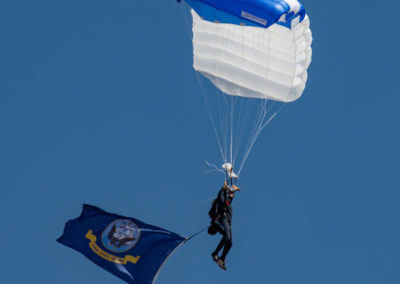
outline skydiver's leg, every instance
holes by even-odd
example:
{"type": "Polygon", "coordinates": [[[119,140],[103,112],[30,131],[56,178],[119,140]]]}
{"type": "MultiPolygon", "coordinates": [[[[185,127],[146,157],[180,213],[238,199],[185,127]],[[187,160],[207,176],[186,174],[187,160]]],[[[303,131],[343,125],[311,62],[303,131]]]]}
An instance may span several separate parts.
{"type": "Polygon", "coordinates": [[[222,233],[223,235],[217,247],[213,253],[212,254],[212,255],[215,260],[215,256],[217,256],[220,250],[221,250],[225,243],[224,238],[224,234],[222,233]]]}
{"type": "Polygon", "coordinates": [[[222,254],[220,258],[223,261],[225,261],[225,258],[232,246],[232,234],[231,227],[228,222],[228,221],[224,219],[224,226],[225,230],[224,239],[225,240],[224,244],[224,248],[222,254]]]}
{"type": "Polygon", "coordinates": [[[226,246],[227,242],[231,239],[231,234],[230,227],[226,219],[224,218],[223,218],[219,220],[219,224],[221,225],[219,232],[223,235],[222,238],[214,252],[212,254],[213,256],[217,255],[222,248],[226,246]]]}

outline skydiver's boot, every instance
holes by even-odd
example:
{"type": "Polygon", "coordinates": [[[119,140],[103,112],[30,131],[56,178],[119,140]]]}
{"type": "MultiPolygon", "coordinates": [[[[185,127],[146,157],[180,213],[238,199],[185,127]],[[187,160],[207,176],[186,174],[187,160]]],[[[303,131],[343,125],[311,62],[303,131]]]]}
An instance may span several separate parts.
{"type": "Polygon", "coordinates": [[[218,258],[217,263],[220,268],[224,270],[227,270],[224,260],[223,260],[220,258],[218,258]]]}

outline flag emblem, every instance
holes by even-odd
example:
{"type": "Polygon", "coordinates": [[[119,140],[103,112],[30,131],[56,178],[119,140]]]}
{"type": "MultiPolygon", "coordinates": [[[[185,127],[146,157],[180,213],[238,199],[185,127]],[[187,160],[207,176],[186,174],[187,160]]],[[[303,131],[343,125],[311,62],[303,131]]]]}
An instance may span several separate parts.
{"type": "Polygon", "coordinates": [[[138,241],[140,237],[140,229],[135,223],[130,220],[124,219],[118,219],[111,222],[102,233],[102,242],[104,247],[111,251],[116,253],[120,253],[125,252],[133,248],[138,241]]]}

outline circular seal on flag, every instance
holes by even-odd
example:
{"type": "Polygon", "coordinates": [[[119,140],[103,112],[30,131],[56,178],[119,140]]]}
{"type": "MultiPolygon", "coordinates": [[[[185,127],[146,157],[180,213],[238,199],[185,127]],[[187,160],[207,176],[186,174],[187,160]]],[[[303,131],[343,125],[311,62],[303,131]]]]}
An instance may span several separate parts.
{"type": "Polygon", "coordinates": [[[113,252],[120,253],[130,250],[138,241],[140,236],[140,229],[135,223],[130,220],[124,219],[117,219],[110,223],[102,233],[102,237],[101,237],[104,247],[113,252]]]}

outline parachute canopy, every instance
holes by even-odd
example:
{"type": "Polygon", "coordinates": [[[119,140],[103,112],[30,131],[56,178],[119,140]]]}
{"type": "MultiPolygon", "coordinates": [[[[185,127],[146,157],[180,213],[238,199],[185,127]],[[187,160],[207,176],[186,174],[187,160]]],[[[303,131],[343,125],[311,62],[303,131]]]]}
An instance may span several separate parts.
{"type": "Polygon", "coordinates": [[[247,97],[269,99],[285,102],[290,102],[299,98],[304,90],[307,77],[307,69],[311,61],[311,46],[312,38],[309,26],[309,20],[304,8],[297,0],[244,0],[240,1],[228,0],[187,0],[186,2],[193,8],[191,12],[193,17],[193,42],[194,68],[210,80],[215,86],[226,94],[247,97]]]}

